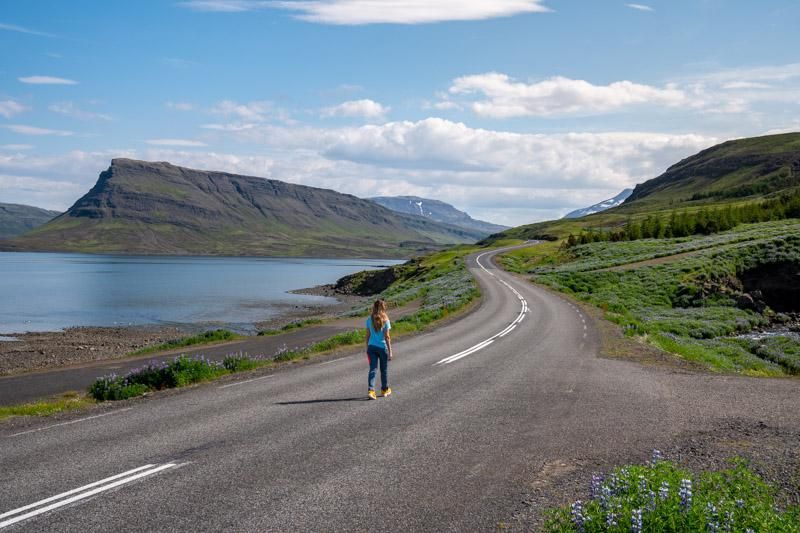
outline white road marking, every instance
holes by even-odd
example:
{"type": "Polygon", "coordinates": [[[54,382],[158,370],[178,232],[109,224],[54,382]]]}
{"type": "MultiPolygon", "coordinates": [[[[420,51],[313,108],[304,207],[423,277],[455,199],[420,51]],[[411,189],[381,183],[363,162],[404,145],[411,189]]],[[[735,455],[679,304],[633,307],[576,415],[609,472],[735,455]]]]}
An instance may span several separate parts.
{"type": "Polygon", "coordinates": [[[321,363],[320,362],[320,366],[326,365],[339,361],[349,358],[347,357],[343,357],[339,358],[321,363]]]}
{"type": "Polygon", "coordinates": [[[176,462],[159,465],[147,465],[129,471],[52,497],[21,508],[4,513],[1,517],[11,516],[32,508],[38,507],[37,509],[13,518],[0,522],[0,529],[81,500],[159,472],[177,466],[176,462]],[[54,503],[46,504],[55,500],[59,500],[54,503]]]}
{"type": "Polygon", "coordinates": [[[269,378],[274,377],[274,374],[271,374],[257,378],[249,379],[251,380],[240,381],[224,385],[218,387],[218,389],[222,389],[232,387],[249,383],[269,378]]]}
{"type": "Polygon", "coordinates": [[[65,422],[44,427],[25,431],[9,435],[9,438],[23,435],[54,428],[77,423],[120,413],[122,412],[131,410],[133,408],[123,408],[115,411],[92,416],[70,421],[65,422]]]}
{"type": "MultiPolygon", "coordinates": [[[[519,323],[524,319],[528,309],[527,302],[521,294],[517,290],[504,280],[497,280],[502,284],[512,291],[517,297],[521,303],[521,309],[516,319],[503,330],[489,338],[463,351],[444,358],[433,364],[435,365],[449,364],[463,358],[484,348],[492,344],[495,340],[504,336],[514,330],[519,323]]],[[[492,252],[485,252],[476,257],[476,262],[478,266],[488,274],[495,278],[495,275],[485,268],[480,261],[481,258],[492,252]]]]}
{"type": "Polygon", "coordinates": [[[135,473],[144,470],[154,467],[156,465],[148,464],[104,479],[45,499],[19,508],[17,509],[0,514],[0,519],[8,517],[51,502],[71,495],[115,480],[135,473]]]}

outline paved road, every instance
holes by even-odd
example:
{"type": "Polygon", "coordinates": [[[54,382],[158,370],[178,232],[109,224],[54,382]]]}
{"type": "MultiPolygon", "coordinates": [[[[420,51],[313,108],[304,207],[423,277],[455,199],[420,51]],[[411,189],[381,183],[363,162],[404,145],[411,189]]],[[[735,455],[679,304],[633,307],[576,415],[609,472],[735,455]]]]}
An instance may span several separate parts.
{"type": "Polygon", "coordinates": [[[622,451],[644,460],[650,449],[680,433],[697,430],[726,419],[753,420],[800,430],[797,380],[765,380],[680,372],[597,357],[598,337],[589,319],[565,300],[493,268],[490,253],[469,263],[485,294],[480,308],[463,319],[428,334],[398,342],[391,370],[393,397],[365,402],[366,361],[362,353],[296,368],[286,368],[257,380],[210,384],[103,412],[101,416],[51,428],[46,420],[24,430],[0,427],[0,528],[4,531],[368,531],[488,531],[509,517],[544,465],[617,455],[622,451]],[[526,307],[524,317],[513,330],[484,344],[516,322],[526,307]],[[4,526],[9,520],[50,508],[44,513],[4,526]]]}

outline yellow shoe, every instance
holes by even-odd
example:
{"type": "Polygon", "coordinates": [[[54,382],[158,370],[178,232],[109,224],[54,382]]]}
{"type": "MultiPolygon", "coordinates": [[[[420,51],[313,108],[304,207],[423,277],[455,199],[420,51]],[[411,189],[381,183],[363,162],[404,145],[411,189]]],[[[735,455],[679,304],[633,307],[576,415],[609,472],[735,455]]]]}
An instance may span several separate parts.
{"type": "Polygon", "coordinates": [[[373,400],[376,400],[377,398],[376,392],[373,390],[369,390],[368,393],[368,397],[373,400]]]}
{"type": "Polygon", "coordinates": [[[389,387],[390,388],[382,389],[382,393],[381,393],[383,397],[387,397],[392,394],[392,389],[389,387]]]}

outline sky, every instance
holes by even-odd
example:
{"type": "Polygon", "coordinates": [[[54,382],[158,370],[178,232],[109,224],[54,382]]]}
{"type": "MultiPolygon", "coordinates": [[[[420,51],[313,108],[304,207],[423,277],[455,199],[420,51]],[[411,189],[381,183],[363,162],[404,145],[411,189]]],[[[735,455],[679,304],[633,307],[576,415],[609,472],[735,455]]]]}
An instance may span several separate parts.
{"type": "Polygon", "coordinates": [[[414,195],[446,201],[480,219],[511,226],[557,218],[571,210],[596,203],[662,173],[670,165],[705,148],[735,138],[800,130],[800,2],[793,0],[650,0],[639,4],[613,0],[180,0],[96,1],[0,0],[0,200],[64,211],[89,190],[114,156],[163,161],[189,167],[240,173],[340,191],[362,197],[414,195]]]}

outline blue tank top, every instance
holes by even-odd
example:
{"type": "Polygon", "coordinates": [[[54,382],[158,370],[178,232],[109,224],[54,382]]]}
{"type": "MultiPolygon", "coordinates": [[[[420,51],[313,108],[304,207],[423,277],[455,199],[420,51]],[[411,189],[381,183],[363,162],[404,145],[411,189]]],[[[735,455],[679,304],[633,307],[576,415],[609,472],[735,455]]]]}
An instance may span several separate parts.
{"type": "Polygon", "coordinates": [[[369,345],[381,348],[385,350],[387,349],[384,336],[384,332],[389,331],[391,328],[390,320],[389,322],[388,318],[380,331],[375,331],[372,325],[372,320],[370,316],[366,321],[366,327],[370,330],[369,345]]]}

